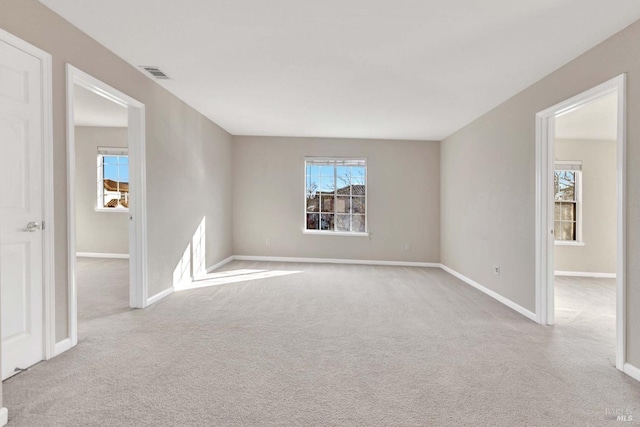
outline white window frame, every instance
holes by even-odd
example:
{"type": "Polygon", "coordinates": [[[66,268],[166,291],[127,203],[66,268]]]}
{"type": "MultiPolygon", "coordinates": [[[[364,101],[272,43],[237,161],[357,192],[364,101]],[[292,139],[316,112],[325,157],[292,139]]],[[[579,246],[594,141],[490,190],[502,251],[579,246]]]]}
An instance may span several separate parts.
{"type": "MultiPolygon", "coordinates": [[[[558,240],[554,238],[554,244],[558,246],[585,246],[586,243],[583,241],[582,228],[582,186],[582,161],[563,161],[557,160],[555,163],[554,172],[559,171],[568,171],[575,172],[575,186],[576,220],[576,233],[575,240],[558,240]]],[[[557,202],[554,199],[554,209],[557,202]]],[[[555,213],[554,215],[554,228],[555,226],[555,213]]]]}
{"type": "MultiPolygon", "coordinates": [[[[369,222],[368,215],[369,211],[368,204],[369,197],[368,180],[369,171],[368,170],[368,161],[366,157],[305,157],[303,172],[303,227],[302,225],[303,234],[314,235],[359,237],[365,237],[369,236],[369,222]],[[365,219],[365,232],[351,232],[327,230],[307,230],[307,203],[306,199],[307,191],[307,163],[316,161],[357,161],[364,162],[365,175],[364,179],[365,191],[365,211],[364,215],[365,219]]],[[[334,215],[336,215],[335,210],[337,205],[334,200],[334,215]]],[[[334,185],[336,192],[337,190],[337,185],[334,185]]],[[[321,215],[319,210],[318,215],[321,215]]],[[[335,172],[334,177],[335,180],[335,172]]]]}
{"type": "Polygon", "coordinates": [[[129,213],[129,208],[122,207],[119,205],[113,208],[104,208],[104,191],[103,174],[104,156],[117,156],[122,157],[126,156],[128,159],[128,148],[124,147],[98,147],[97,160],[97,190],[96,205],[93,209],[97,212],[124,213],[129,213]]]}

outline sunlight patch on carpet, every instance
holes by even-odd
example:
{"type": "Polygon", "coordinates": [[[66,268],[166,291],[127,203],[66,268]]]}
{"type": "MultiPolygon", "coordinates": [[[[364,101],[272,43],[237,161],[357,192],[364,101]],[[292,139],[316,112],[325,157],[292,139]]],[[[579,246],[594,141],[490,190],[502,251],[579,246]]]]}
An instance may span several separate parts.
{"type": "Polygon", "coordinates": [[[299,273],[302,271],[267,270],[239,269],[240,270],[226,271],[216,273],[212,273],[201,276],[188,283],[182,283],[175,287],[176,291],[186,290],[242,282],[277,277],[299,273]]]}

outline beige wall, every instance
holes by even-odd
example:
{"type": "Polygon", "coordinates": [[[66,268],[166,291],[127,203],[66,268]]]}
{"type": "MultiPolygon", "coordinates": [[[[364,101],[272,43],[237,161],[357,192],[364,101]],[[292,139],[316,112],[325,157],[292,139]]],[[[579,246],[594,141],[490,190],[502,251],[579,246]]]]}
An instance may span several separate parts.
{"type": "Polygon", "coordinates": [[[83,127],[77,126],[75,130],[76,156],[76,252],[82,252],[116,254],[128,254],[128,214],[124,212],[99,212],[95,210],[97,201],[97,181],[96,160],[98,147],[128,147],[128,141],[127,128],[100,127],[83,127]]]}
{"type": "Polygon", "coordinates": [[[555,150],[557,160],[579,160],[583,162],[582,167],[582,240],[585,246],[577,246],[555,245],[555,271],[561,271],[615,273],[616,267],[616,141],[572,140],[557,140],[555,150]]]}
{"type": "Polygon", "coordinates": [[[173,269],[202,218],[206,215],[208,228],[208,265],[231,255],[231,136],[226,132],[188,106],[130,65],[35,0],[2,0],[0,4],[0,27],[51,54],[53,58],[53,107],[55,259],[56,329],[56,340],[60,341],[68,336],[67,313],[67,254],[66,233],[67,197],[66,193],[65,64],[69,63],[138,100],[146,105],[148,236],[148,279],[150,296],[172,286],[173,269]]]}
{"type": "Polygon", "coordinates": [[[241,255],[282,256],[425,262],[439,262],[439,142],[366,140],[309,138],[234,137],[233,166],[234,254],[241,255]],[[311,235],[303,234],[304,220],[304,156],[367,157],[367,168],[369,237],[311,235]],[[411,251],[405,251],[405,243],[411,244],[411,251]],[[271,245],[265,245],[266,239],[270,239],[271,245]]]}
{"type": "Polygon", "coordinates": [[[632,166],[640,162],[640,121],[633,119],[640,115],[640,21],[630,26],[515,96],[444,140],[441,153],[442,185],[442,226],[441,253],[443,263],[531,311],[535,310],[535,115],[543,110],[625,72],[628,76],[627,97],[628,116],[627,135],[627,236],[627,356],[630,363],[640,367],[640,237],[640,169],[632,166]],[[502,264],[502,276],[492,275],[492,264],[502,264]]]}

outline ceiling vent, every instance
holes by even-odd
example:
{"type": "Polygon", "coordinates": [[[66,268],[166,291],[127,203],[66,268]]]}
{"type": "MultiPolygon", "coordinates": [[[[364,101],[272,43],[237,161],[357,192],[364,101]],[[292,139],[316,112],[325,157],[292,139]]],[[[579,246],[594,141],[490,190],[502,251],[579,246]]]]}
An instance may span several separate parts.
{"type": "Polygon", "coordinates": [[[169,76],[167,75],[156,66],[141,66],[141,67],[157,79],[169,79],[169,76]]]}

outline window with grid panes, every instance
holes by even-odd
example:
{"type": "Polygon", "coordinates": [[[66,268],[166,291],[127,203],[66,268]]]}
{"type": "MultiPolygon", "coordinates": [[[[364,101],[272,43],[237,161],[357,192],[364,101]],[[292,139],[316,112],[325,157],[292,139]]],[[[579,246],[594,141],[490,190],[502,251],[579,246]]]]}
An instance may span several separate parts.
{"type": "Polygon", "coordinates": [[[366,190],[366,160],[360,159],[307,159],[305,163],[306,180],[305,185],[305,227],[306,231],[353,233],[367,233],[366,190]]]}
{"type": "Polygon", "coordinates": [[[98,147],[97,160],[97,203],[96,208],[99,210],[118,210],[127,211],[129,207],[129,173],[128,152],[127,148],[98,147]]]}
{"type": "Polygon", "coordinates": [[[579,233],[579,217],[578,213],[579,203],[579,191],[581,168],[580,162],[567,162],[560,164],[556,164],[554,175],[555,204],[554,209],[554,235],[556,241],[572,241],[576,242],[580,240],[579,233]]]}

